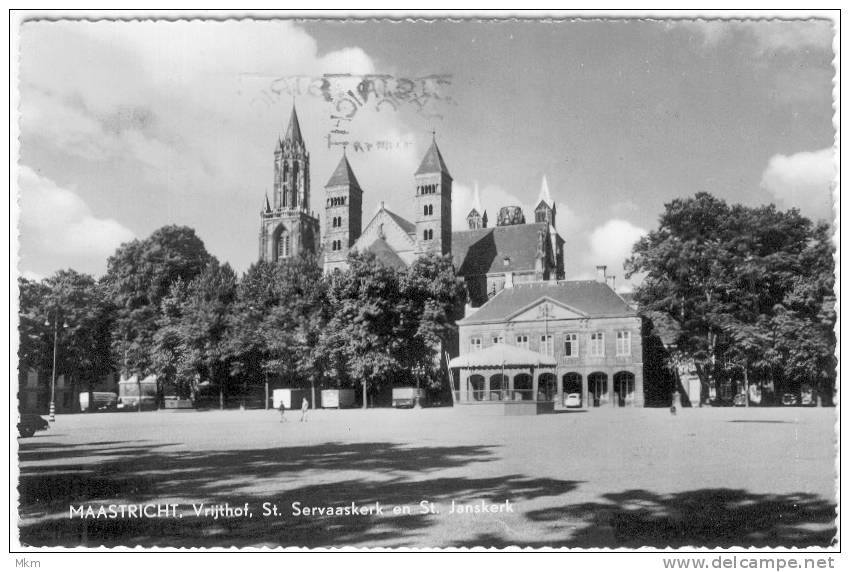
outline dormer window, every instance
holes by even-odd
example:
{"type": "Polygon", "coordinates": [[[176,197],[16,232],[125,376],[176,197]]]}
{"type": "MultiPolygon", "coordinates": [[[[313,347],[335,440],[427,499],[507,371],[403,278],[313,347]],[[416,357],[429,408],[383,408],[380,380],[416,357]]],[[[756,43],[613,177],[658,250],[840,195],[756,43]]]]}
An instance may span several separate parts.
{"type": "Polygon", "coordinates": [[[506,267],[510,266],[511,260],[509,257],[504,257],[503,260],[503,266],[506,267]]]}

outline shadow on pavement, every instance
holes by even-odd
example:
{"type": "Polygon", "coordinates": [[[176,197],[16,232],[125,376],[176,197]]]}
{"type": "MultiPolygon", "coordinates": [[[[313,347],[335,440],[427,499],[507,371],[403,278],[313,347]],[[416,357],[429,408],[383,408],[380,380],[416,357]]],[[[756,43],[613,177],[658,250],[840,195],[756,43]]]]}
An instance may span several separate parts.
{"type": "Polygon", "coordinates": [[[544,543],[540,545],[580,547],[681,547],[686,546],[727,548],[733,546],[754,547],[825,547],[833,544],[836,533],[836,505],[814,495],[806,494],[775,495],[750,493],[744,490],[717,488],[687,491],[669,495],[660,495],[644,490],[633,490],[602,495],[606,501],[567,505],[526,513],[529,520],[548,524],[552,532],[570,533],[559,543],[544,543]]]}
{"type": "Polygon", "coordinates": [[[420,500],[449,503],[451,498],[528,499],[572,491],[577,482],[509,475],[487,478],[427,478],[430,472],[494,460],[489,446],[405,447],[389,443],[323,444],[307,447],[285,447],[204,453],[157,450],[166,445],[144,447],[126,442],[106,442],[96,446],[71,447],[61,453],[36,447],[22,447],[20,482],[21,544],[35,546],[285,546],[404,545],[404,539],[434,524],[435,515],[418,514],[420,500]],[[181,502],[185,516],[181,519],[73,519],[69,517],[69,505],[124,503],[167,503],[181,502]],[[353,501],[359,506],[380,502],[383,506],[411,505],[411,514],[314,517],[292,517],[291,503],[300,501],[303,506],[347,506],[353,501]],[[190,503],[251,503],[255,518],[196,518],[190,503]],[[261,518],[261,503],[277,502],[282,516],[261,518]],[[96,462],[85,462],[84,456],[93,457],[96,462]]]}
{"type": "Polygon", "coordinates": [[[530,477],[522,474],[494,474],[492,462],[499,459],[493,446],[405,446],[389,443],[325,443],[317,445],[206,452],[162,449],[169,446],[118,441],[72,446],[27,443],[20,448],[20,541],[28,546],[142,546],[146,547],[289,546],[416,546],[423,537],[439,538],[440,546],[624,547],[741,546],[802,547],[831,545],[836,532],[835,504],[810,494],[770,495],[732,489],[700,489],[664,495],[640,489],[604,494],[596,502],[562,503],[581,485],[580,481],[530,477]],[[419,502],[424,499],[447,506],[451,500],[527,501],[551,496],[551,507],[517,514],[511,523],[539,530],[540,541],[523,543],[490,530],[477,536],[472,528],[455,529],[458,537],[428,536],[443,515],[419,514],[419,502]],[[69,506],[89,503],[95,508],[108,503],[181,503],[184,519],[69,519],[69,506]],[[385,507],[410,505],[412,514],[302,517],[292,516],[291,505],[334,507],[350,505],[353,500],[358,506],[380,503],[385,507]],[[195,517],[192,503],[238,505],[250,502],[255,518],[225,518],[195,517]],[[280,516],[261,517],[261,503],[278,503],[280,516]],[[436,472],[447,469],[464,469],[456,474],[484,473],[486,477],[447,477],[436,472]],[[483,468],[465,469],[474,463],[484,463],[483,468]]]}

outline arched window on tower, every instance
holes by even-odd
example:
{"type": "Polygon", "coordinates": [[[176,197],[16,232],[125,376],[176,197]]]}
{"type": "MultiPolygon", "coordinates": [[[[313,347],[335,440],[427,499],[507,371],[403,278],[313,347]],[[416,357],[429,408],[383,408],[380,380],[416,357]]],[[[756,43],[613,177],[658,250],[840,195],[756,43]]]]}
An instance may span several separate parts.
{"type": "Polygon", "coordinates": [[[297,198],[299,178],[299,173],[298,164],[297,162],[293,164],[292,180],[289,187],[291,194],[290,198],[289,203],[291,207],[295,207],[297,203],[297,198]]]}
{"type": "Polygon", "coordinates": [[[288,233],[286,230],[282,230],[278,236],[275,246],[275,260],[280,260],[289,257],[290,249],[290,238],[288,233]]]}
{"type": "Polygon", "coordinates": [[[279,207],[285,207],[287,203],[286,202],[286,193],[285,189],[288,187],[289,175],[290,175],[287,163],[283,163],[283,176],[282,183],[278,187],[278,193],[277,202],[279,207]]]}

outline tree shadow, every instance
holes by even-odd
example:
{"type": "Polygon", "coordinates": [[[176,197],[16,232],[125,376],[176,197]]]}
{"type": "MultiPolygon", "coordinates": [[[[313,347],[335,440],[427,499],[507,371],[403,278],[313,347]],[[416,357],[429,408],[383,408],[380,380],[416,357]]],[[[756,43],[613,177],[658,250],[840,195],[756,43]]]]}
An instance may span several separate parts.
{"type": "Polygon", "coordinates": [[[532,477],[520,474],[495,474],[485,468],[486,477],[472,478],[465,475],[479,471],[469,465],[499,461],[495,446],[407,446],[384,442],[360,443],[321,443],[311,446],[289,446],[208,452],[175,450],[166,444],[108,441],[77,446],[26,444],[20,450],[20,541],[28,546],[142,546],[146,547],[347,546],[395,547],[420,545],[423,537],[438,538],[440,546],[622,547],[743,546],[800,547],[832,545],[835,534],[835,504],[812,494],[757,494],[735,489],[701,489],[666,495],[640,489],[605,494],[597,501],[557,505],[578,489],[579,481],[532,477]],[[441,536],[443,528],[431,531],[447,516],[419,512],[423,499],[447,507],[452,500],[526,501],[552,496],[549,507],[517,514],[518,526],[538,531],[539,541],[525,542],[490,531],[468,538],[476,531],[460,528],[463,539],[441,536]],[[184,518],[152,518],[84,519],[70,517],[69,506],[90,505],[95,509],[111,503],[180,503],[184,518]],[[303,506],[338,507],[382,504],[389,515],[293,516],[294,502],[303,506]],[[248,502],[254,518],[195,516],[191,503],[242,505],[248,502]],[[262,517],[263,502],[278,504],[279,515],[262,517]],[[409,507],[408,513],[390,514],[393,506],[409,507]]]}
{"type": "MultiPolygon", "coordinates": [[[[34,465],[24,461],[19,482],[22,544],[34,546],[280,546],[405,545],[405,540],[436,523],[436,514],[419,514],[421,500],[449,504],[452,498],[526,499],[563,494],[576,488],[578,482],[510,475],[478,479],[438,477],[428,478],[433,472],[496,459],[489,446],[407,447],[389,443],[326,443],[313,446],[204,452],[162,451],[160,446],[133,446],[119,442],[107,442],[101,447],[85,447],[69,453],[80,462],[82,453],[97,458],[97,463],[73,462],[34,465]],[[90,504],[95,508],[112,503],[181,503],[184,518],[71,519],[69,507],[90,504]],[[305,517],[292,516],[292,504],[296,501],[305,506],[358,506],[379,503],[385,507],[409,506],[409,514],[305,517]],[[226,518],[196,517],[191,503],[228,503],[233,507],[249,502],[255,518],[226,518]],[[261,516],[263,502],[278,503],[280,516],[261,516]]],[[[21,457],[31,462],[43,457],[56,460],[55,451],[24,450],[21,457]]]]}
{"type": "Polygon", "coordinates": [[[687,546],[728,548],[733,546],[752,547],[826,547],[834,544],[836,533],[836,505],[812,494],[802,493],[780,495],[752,493],[737,489],[714,488],[693,490],[663,496],[646,490],[631,490],[603,495],[607,502],[582,503],[533,511],[525,514],[531,521],[549,524],[550,532],[568,534],[556,542],[539,543],[539,546],[597,547],[680,547],[687,546]]]}

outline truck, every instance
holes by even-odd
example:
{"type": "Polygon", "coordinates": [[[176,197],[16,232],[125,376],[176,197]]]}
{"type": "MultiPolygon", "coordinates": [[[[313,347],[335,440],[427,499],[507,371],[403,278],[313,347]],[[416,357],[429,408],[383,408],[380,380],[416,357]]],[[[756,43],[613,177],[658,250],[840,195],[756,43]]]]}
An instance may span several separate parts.
{"type": "Polygon", "coordinates": [[[140,380],[136,374],[127,379],[123,379],[119,381],[119,390],[117,406],[118,410],[133,411],[140,409],[156,409],[157,389],[157,380],[155,374],[140,380]]]}
{"type": "Polygon", "coordinates": [[[417,396],[418,389],[414,387],[397,387],[392,389],[392,406],[398,408],[412,408],[416,405],[418,397],[421,400],[421,394],[417,396]]]}

